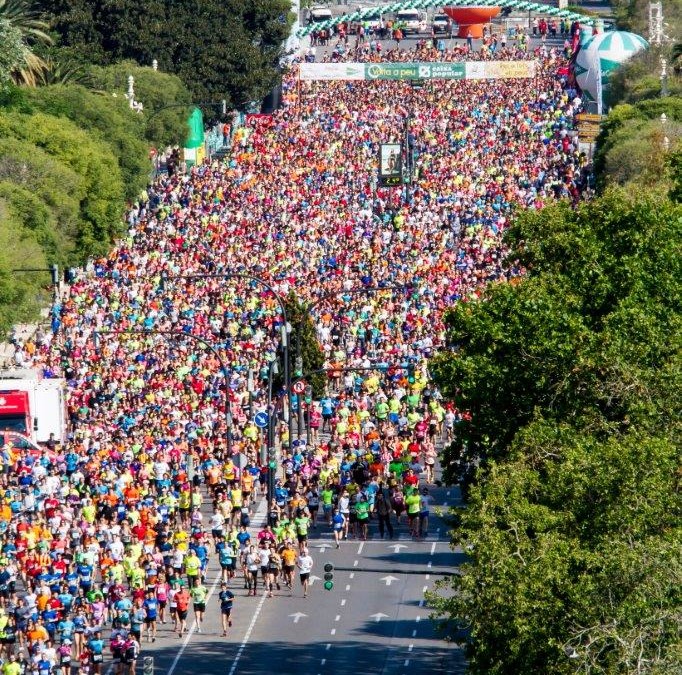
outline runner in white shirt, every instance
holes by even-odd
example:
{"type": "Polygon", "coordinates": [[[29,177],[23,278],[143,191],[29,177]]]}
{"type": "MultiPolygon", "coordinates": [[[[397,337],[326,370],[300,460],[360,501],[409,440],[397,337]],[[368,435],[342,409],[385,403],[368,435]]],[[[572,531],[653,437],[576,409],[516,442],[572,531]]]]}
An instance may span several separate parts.
{"type": "Polygon", "coordinates": [[[299,569],[299,574],[304,593],[303,597],[307,597],[310,573],[313,567],[313,560],[309,553],[307,547],[298,558],[297,565],[299,569]]]}

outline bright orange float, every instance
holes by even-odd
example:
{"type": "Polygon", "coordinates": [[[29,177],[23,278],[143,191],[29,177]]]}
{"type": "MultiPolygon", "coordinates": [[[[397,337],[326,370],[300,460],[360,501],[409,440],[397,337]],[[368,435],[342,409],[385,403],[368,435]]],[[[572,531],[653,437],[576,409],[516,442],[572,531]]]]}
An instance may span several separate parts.
{"type": "Polygon", "coordinates": [[[483,35],[483,26],[500,13],[500,7],[473,6],[471,7],[446,7],[442,10],[458,25],[458,37],[465,38],[470,34],[472,38],[481,38],[483,35]]]}

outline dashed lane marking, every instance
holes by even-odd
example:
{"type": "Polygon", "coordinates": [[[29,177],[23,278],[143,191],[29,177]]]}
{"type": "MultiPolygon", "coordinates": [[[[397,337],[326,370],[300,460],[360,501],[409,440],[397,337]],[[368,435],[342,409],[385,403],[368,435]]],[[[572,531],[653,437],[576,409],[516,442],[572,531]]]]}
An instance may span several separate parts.
{"type": "Polygon", "coordinates": [[[234,675],[235,672],[242,654],[250,638],[251,634],[267,596],[264,595],[257,606],[244,638],[241,643],[228,675],[234,675]]]}

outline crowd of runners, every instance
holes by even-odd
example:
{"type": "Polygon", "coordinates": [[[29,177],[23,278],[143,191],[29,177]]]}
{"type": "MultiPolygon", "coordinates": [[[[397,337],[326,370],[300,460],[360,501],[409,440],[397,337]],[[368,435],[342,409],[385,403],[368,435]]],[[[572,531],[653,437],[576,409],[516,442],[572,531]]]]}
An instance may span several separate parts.
{"type": "MultiPolygon", "coordinates": [[[[116,673],[133,672],[141,643],[186,633],[189,612],[200,631],[205,612],[222,614],[222,633],[229,636],[235,595],[306,593],[313,563],[306,544],[311,531],[330,530],[338,547],[348,537],[393,536],[398,525],[416,537],[426,536],[438,441],[449,437],[462,413],[443,401],[428,379],[428,359],[444,341],[443,312],[455,302],[477,297],[484,285],[523,273],[514,261],[506,261],[502,237],[516,211],[559,198],[578,199],[584,189],[585,165],[572,130],[581,101],[565,85],[562,54],[544,49],[536,53],[498,52],[497,58],[537,58],[540,72],[534,80],[433,81],[416,91],[408,81],[299,83],[294,70],[284,79],[284,107],[269,117],[253,117],[233,134],[229,156],[156,181],[127,214],[127,233],[106,257],[90,261],[52,312],[53,333],[20,348],[20,357],[50,376],[68,379],[70,439],[64,447],[52,444],[40,456],[3,447],[0,583],[0,674],[68,673],[73,659],[84,673],[101,673],[104,659],[114,658],[116,673]],[[199,275],[249,275],[267,283],[280,296],[294,295],[311,309],[329,375],[326,393],[305,409],[313,443],[290,437],[288,424],[277,425],[278,477],[264,523],[254,521],[254,506],[265,497],[269,470],[253,415],[266,409],[270,363],[278,358],[283,320],[276,297],[261,282],[240,277],[195,278],[199,275]],[[377,144],[401,141],[407,131],[414,154],[414,183],[400,188],[376,188],[377,144]],[[208,560],[221,567],[219,593],[209,598],[208,560]],[[225,390],[229,390],[233,456],[227,455],[225,390]],[[212,344],[229,371],[225,374],[216,355],[184,335],[194,335],[212,344]],[[167,334],[109,331],[161,331],[167,334]]],[[[375,58],[415,60],[415,54],[391,52],[375,58]]],[[[421,51],[418,58],[442,58],[442,53],[421,51]]]]}

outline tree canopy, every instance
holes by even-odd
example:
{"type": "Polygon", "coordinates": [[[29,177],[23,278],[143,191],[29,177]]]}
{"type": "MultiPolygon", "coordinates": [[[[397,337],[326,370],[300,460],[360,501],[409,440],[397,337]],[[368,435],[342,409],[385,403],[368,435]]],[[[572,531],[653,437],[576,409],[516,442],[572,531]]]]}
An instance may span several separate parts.
{"type": "Polygon", "coordinates": [[[73,48],[102,66],[128,58],[148,67],[156,59],[161,70],[178,75],[190,89],[195,101],[228,99],[233,107],[262,98],[278,80],[278,63],[283,43],[289,32],[291,6],[289,0],[259,0],[252,2],[237,0],[178,0],[172,3],[160,0],[40,0],[40,4],[49,16],[62,44],[73,48]]]}
{"type": "Polygon", "coordinates": [[[470,560],[452,580],[450,593],[433,601],[453,630],[466,629],[472,673],[669,673],[679,654],[674,652],[679,626],[680,544],[679,455],[682,391],[680,298],[682,208],[659,195],[635,196],[610,188],[603,196],[574,209],[563,203],[521,216],[509,232],[510,259],[529,270],[517,283],[492,285],[479,301],[458,303],[446,317],[451,351],[436,358],[430,366],[444,393],[472,415],[460,425],[455,443],[443,453],[448,480],[463,480],[469,503],[457,513],[456,542],[470,550],[470,560]]]}

